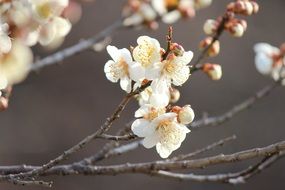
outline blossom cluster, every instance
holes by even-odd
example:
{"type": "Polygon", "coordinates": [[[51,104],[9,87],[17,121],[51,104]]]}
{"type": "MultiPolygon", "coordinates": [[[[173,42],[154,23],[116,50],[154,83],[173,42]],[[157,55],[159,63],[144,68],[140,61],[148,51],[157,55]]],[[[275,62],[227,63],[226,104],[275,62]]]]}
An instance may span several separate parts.
{"type": "Polygon", "coordinates": [[[158,25],[156,20],[161,19],[164,23],[171,24],[175,22],[181,18],[191,18],[195,16],[196,10],[209,6],[212,2],[212,0],[129,0],[124,10],[124,15],[126,15],[126,18],[123,23],[127,26],[136,26],[144,24],[153,29],[157,28],[158,25]]]}
{"type": "Polygon", "coordinates": [[[151,148],[155,146],[157,151],[162,158],[166,158],[175,150],[179,148],[182,142],[190,131],[186,126],[192,122],[194,118],[194,112],[189,104],[183,107],[173,106],[169,104],[175,102],[180,98],[180,93],[172,86],[181,86],[187,81],[190,75],[189,64],[193,56],[192,51],[185,51],[183,47],[176,43],[169,42],[167,50],[163,49],[160,44],[156,39],[146,36],[140,36],[137,40],[137,46],[130,51],[127,48],[119,49],[113,46],[107,46],[107,50],[112,59],[106,63],[104,69],[107,79],[114,83],[120,81],[120,85],[122,89],[129,93],[136,89],[149,84],[147,88],[137,95],[137,98],[141,107],[135,112],[136,119],[132,125],[132,130],[135,135],[144,138],[142,144],[147,148],[151,148]]]}
{"type": "MultiPolygon", "coordinates": [[[[10,86],[23,80],[29,72],[33,57],[30,47],[38,43],[43,46],[54,47],[54,48],[60,45],[63,41],[65,37],[70,31],[72,25],[67,17],[71,7],[74,11],[75,6],[74,3],[69,6],[69,0],[6,0],[0,2],[0,90],[4,89],[8,86],[10,86]]],[[[72,16],[73,20],[76,17],[72,16]]]]}
{"type": "Polygon", "coordinates": [[[285,85],[285,56],[285,44],[283,44],[278,48],[271,45],[267,43],[259,43],[254,46],[254,50],[256,54],[255,59],[255,65],[258,71],[262,74],[267,76],[271,76],[275,81],[281,80],[282,85],[285,85]]]}

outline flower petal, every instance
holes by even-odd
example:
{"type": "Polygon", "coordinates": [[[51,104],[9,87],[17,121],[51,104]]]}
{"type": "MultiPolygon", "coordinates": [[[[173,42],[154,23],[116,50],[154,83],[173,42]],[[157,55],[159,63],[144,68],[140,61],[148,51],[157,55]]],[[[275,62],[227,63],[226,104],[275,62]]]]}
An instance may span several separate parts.
{"type": "Polygon", "coordinates": [[[144,79],[145,75],[145,70],[141,65],[141,64],[135,62],[130,66],[129,67],[129,72],[130,78],[136,82],[139,82],[144,79]]]}
{"type": "Polygon", "coordinates": [[[116,63],[114,61],[110,60],[105,64],[104,69],[104,71],[106,75],[107,79],[114,83],[118,82],[119,78],[116,77],[112,72],[112,67],[114,67],[116,63]]]}
{"type": "Polygon", "coordinates": [[[168,158],[169,156],[172,152],[173,151],[168,148],[169,147],[164,146],[160,143],[159,142],[156,146],[156,149],[161,158],[168,158]]]}
{"type": "Polygon", "coordinates": [[[117,47],[109,45],[108,44],[107,49],[106,47],[108,53],[115,62],[118,62],[120,60],[121,56],[121,54],[117,47]]]}
{"type": "Polygon", "coordinates": [[[153,132],[151,128],[149,127],[150,123],[150,122],[144,119],[136,119],[132,124],[131,128],[134,134],[140,137],[145,137],[151,135],[153,132]]]}
{"type": "Polygon", "coordinates": [[[120,79],[120,85],[122,89],[128,93],[130,93],[132,88],[131,86],[132,82],[131,79],[126,76],[120,79]]]}
{"type": "Polygon", "coordinates": [[[145,137],[142,142],[142,143],[144,147],[149,149],[150,148],[154,147],[159,141],[159,139],[157,135],[155,134],[153,134],[153,135],[145,137]]]}

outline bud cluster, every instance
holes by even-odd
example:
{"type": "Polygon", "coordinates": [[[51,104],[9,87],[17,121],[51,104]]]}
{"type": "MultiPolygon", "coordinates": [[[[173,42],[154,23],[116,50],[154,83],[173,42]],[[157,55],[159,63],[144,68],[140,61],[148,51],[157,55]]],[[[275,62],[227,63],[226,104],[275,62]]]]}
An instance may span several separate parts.
{"type": "Polygon", "coordinates": [[[169,35],[168,46],[166,50],[161,47],[159,42],[155,39],[147,36],[140,36],[137,40],[138,45],[134,47],[131,52],[127,49],[118,49],[113,46],[108,46],[107,50],[112,59],[107,62],[104,69],[107,78],[112,82],[118,82],[120,79],[120,85],[122,89],[129,93],[145,85],[150,85],[137,95],[140,107],[135,113],[136,120],[132,123],[132,130],[135,135],[144,138],[143,144],[147,149],[156,146],[157,151],[161,157],[165,158],[169,156],[171,152],[179,148],[182,142],[190,131],[186,126],[192,122],[194,118],[194,112],[189,105],[181,107],[169,105],[178,101],[180,97],[179,91],[172,86],[182,86],[188,79],[190,75],[189,64],[193,56],[192,51],[185,51],[180,44],[171,42],[171,35],[169,35]]]}
{"type": "Polygon", "coordinates": [[[259,43],[254,46],[254,50],[256,54],[255,59],[255,65],[257,70],[262,74],[267,76],[271,76],[275,81],[279,81],[279,79],[283,86],[284,84],[285,86],[285,43],[284,43],[278,48],[266,43],[259,43]]]}
{"type": "Polygon", "coordinates": [[[212,0],[129,0],[124,9],[123,14],[126,18],[123,23],[127,26],[139,26],[143,24],[147,26],[152,29],[156,29],[158,26],[157,19],[161,19],[164,23],[171,24],[177,21],[181,18],[192,18],[196,15],[196,10],[209,6],[212,2],[212,0]]]}
{"type": "Polygon", "coordinates": [[[217,30],[221,30],[226,29],[229,33],[235,37],[242,37],[247,28],[247,23],[245,20],[241,19],[235,17],[235,15],[240,15],[249,16],[257,13],[259,9],[259,6],[255,1],[251,0],[237,0],[234,2],[229,3],[227,7],[227,11],[224,17],[225,18],[219,18],[215,20],[211,19],[207,20],[204,25],[204,31],[207,35],[211,35],[215,34],[219,31],[217,30]]]}
{"type": "MultiPolygon", "coordinates": [[[[257,13],[259,9],[259,5],[255,1],[251,0],[237,0],[228,4],[226,12],[223,17],[219,17],[216,19],[208,19],[205,23],[203,27],[204,31],[208,36],[199,43],[199,50],[207,50],[206,53],[208,56],[213,57],[217,56],[220,52],[220,43],[218,39],[224,30],[229,32],[232,36],[237,37],[242,37],[247,28],[247,22],[243,19],[237,18],[236,15],[250,16],[257,13]]],[[[220,65],[214,64],[206,64],[202,69],[211,79],[216,80],[221,79],[222,71],[220,65]]]]}

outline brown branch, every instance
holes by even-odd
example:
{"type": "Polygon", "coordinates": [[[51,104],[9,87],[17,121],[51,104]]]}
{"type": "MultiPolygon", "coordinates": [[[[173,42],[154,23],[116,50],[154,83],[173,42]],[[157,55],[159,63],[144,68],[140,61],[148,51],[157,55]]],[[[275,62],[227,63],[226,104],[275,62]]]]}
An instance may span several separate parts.
{"type": "Polygon", "coordinates": [[[122,19],[120,19],[108,27],[106,28],[98,34],[88,39],[81,40],[76,44],[48,56],[33,63],[30,69],[32,71],[38,71],[38,70],[50,65],[56,64],[61,62],[65,59],[75,55],[83,51],[90,49],[95,44],[109,36],[115,31],[123,27],[122,23],[122,19]]]}
{"type": "Polygon", "coordinates": [[[175,161],[188,159],[198,155],[214,149],[219,146],[223,146],[224,144],[228,142],[236,139],[236,136],[234,135],[230,137],[228,137],[226,138],[214,143],[207,146],[201,149],[195,151],[191,153],[177,156],[170,159],[168,160],[171,161],[175,161]]]}
{"type": "Polygon", "coordinates": [[[207,175],[185,174],[175,173],[161,170],[153,173],[152,175],[161,177],[165,177],[170,179],[183,180],[189,180],[199,182],[210,182],[227,183],[235,185],[242,183],[244,183],[250,178],[261,172],[268,167],[284,156],[284,152],[282,152],[267,157],[260,162],[255,165],[256,166],[251,166],[247,169],[239,172],[233,173],[223,174],[207,175]]]}
{"type": "Polygon", "coordinates": [[[82,149],[94,139],[99,137],[104,133],[109,130],[109,129],[115,120],[119,118],[121,113],[124,109],[127,104],[133,96],[139,93],[150,85],[150,82],[143,86],[125,96],[125,97],[118,106],[114,112],[96,132],[88,136],[81,141],[80,142],[64,152],[64,153],[60,155],[56,158],[50,161],[39,168],[36,169],[32,171],[30,171],[26,173],[21,173],[13,175],[9,175],[5,176],[5,175],[0,176],[0,180],[12,181],[15,179],[19,178],[23,179],[24,178],[37,176],[42,174],[47,170],[51,168],[56,165],[62,161],[67,159],[68,157],[82,149]]]}
{"type": "Polygon", "coordinates": [[[130,134],[119,136],[110,135],[106,134],[103,134],[99,136],[96,138],[108,140],[119,141],[126,141],[131,140],[136,138],[136,135],[132,134],[130,134]]]}
{"type": "MultiPolygon", "coordinates": [[[[103,175],[113,175],[127,173],[139,173],[150,174],[154,171],[165,170],[195,169],[203,168],[214,165],[230,163],[261,157],[263,157],[277,154],[285,150],[285,141],[282,141],[265,147],[251,149],[231,154],[226,155],[222,154],[214,156],[199,159],[179,161],[168,161],[162,160],[153,162],[139,163],[135,163],[133,164],[129,163],[116,165],[102,166],[95,166],[73,165],[66,165],[56,166],[48,170],[40,175],[103,175]]],[[[0,169],[0,173],[5,174],[14,173],[27,172],[35,170],[41,167],[33,166],[2,166],[0,169]]]]}
{"type": "Polygon", "coordinates": [[[195,62],[191,66],[191,73],[193,73],[201,69],[203,65],[201,62],[207,57],[207,54],[209,50],[213,45],[216,41],[218,41],[221,36],[223,33],[225,29],[225,26],[229,19],[229,14],[226,13],[222,18],[221,22],[220,22],[216,32],[212,39],[211,43],[205,48],[203,50],[200,54],[195,62]]]}

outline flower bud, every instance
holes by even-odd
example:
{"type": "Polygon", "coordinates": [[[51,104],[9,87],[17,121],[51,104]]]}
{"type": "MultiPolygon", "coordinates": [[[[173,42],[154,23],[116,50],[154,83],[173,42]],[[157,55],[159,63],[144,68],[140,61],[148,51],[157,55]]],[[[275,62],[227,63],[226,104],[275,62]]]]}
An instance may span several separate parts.
{"type": "MultiPolygon", "coordinates": [[[[209,49],[207,53],[209,55],[207,56],[213,57],[218,55],[220,51],[220,42],[217,40],[216,40],[209,49]]],[[[206,48],[210,45],[211,45],[213,39],[212,37],[208,37],[206,38],[200,42],[199,46],[200,50],[202,50],[206,48]]]]}
{"type": "Polygon", "coordinates": [[[251,5],[252,3],[253,9],[253,14],[257,14],[259,10],[259,6],[257,2],[253,1],[250,1],[251,5]]]}
{"type": "Polygon", "coordinates": [[[215,33],[217,29],[218,25],[217,21],[212,19],[208,19],[205,23],[203,28],[205,33],[208,35],[211,35],[215,33]]]}
{"type": "Polygon", "coordinates": [[[0,97],[0,111],[3,111],[7,109],[8,107],[8,99],[4,97],[0,97]]]}
{"type": "Polygon", "coordinates": [[[222,69],[220,65],[219,64],[215,64],[208,63],[204,64],[202,69],[204,73],[205,73],[213,80],[220,80],[222,76],[222,69]]]}
{"type": "Polygon", "coordinates": [[[245,29],[242,24],[238,23],[234,24],[229,28],[230,33],[235,37],[242,37],[245,31],[245,29]]]}
{"type": "Polygon", "coordinates": [[[170,103],[176,103],[180,98],[180,93],[178,89],[172,87],[171,89],[170,87],[170,103]]]}
{"type": "Polygon", "coordinates": [[[198,9],[204,8],[210,5],[211,5],[212,1],[213,0],[195,0],[195,8],[198,9]]]}
{"type": "Polygon", "coordinates": [[[183,55],[185,51],[183,47],[180,45],[176,43],[172,43],[170,47],[170,49],[174,54],[176,56],[182,56],[183,55]]]}
{"type": "Polygon", "coordinates": [[[245,3],[244,1],[245,7],[245,9],[244,14],[247,15],[252,15],[254,10],[253,4],[251,2],[247,1],[245,3]]]}
{"type": "Polygon", "coordinates": [[[178,113],[178,120],[181,124],[185,124],[185,125],[189,124],[194,120],[195,114],[193,110],[190,105],[184,105],[186,106],[182,107],[178,113]]]}

